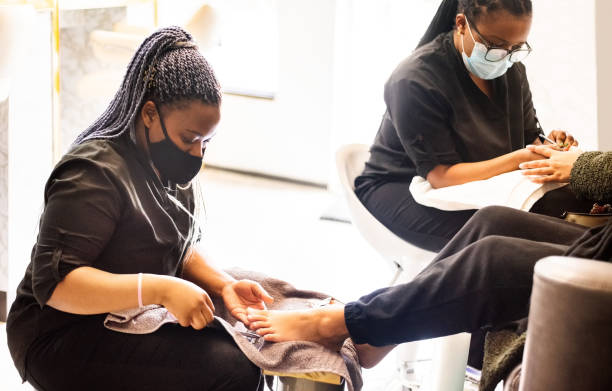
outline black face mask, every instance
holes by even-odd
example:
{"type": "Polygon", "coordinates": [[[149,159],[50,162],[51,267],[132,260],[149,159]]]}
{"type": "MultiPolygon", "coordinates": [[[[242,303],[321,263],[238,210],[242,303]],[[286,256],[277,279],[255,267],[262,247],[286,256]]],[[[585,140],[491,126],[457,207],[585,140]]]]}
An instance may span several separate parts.
{"type": "Polygon", "coordinates": [[[161,142],[151,143],[149,137],[149,128],[145,127],[145,131],[150,155],[153,163],[163,178],[178,184],[184,184],[190,182],[198,173],[202,165],[202,158],[190,154],[182,150],[170,139],[160,114],[160,122],[165,138],[161,142]]]}

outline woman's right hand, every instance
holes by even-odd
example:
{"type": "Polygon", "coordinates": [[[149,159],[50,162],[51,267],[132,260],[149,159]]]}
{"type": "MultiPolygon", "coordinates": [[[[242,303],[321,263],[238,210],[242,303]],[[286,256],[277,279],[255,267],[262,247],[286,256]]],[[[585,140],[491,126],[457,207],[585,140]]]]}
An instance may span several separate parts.
{"type": "Polygon", "coordinates": [[[180,325],[184,327],[190,326],[198,330],[202,329],[214,320],[214,306],[207,292],[192,282],[178,278],[165,278],[160,281],[160,304],[167,308],[170,313],[176,317],[180,325]]]}
{"type": "Polygon", "coordinates": [[[552,144],[556,147],[562,150],[568,150],[572,147],[576,147],[580,144],[576,141],[572,135],[563,130],[553,130],[548,136],[548,138],[556,142],[556,144],[552,144]]]}

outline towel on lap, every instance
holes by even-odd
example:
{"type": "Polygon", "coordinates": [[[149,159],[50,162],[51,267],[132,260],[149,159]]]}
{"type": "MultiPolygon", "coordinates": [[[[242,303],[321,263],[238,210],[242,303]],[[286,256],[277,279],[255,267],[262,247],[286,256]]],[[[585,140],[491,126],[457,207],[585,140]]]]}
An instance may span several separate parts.
{"type": "MultiPolygon", "coordinates": [[[[216,310],[214,323],[223,327],[233,338],[240,349],[257,366],[270,373],[295,374],[314,374],[318,376],[305,376],[311,378],[329,379],[330,375],[336,375],[344,379],[350,391],[360,391],[362,386],[361,369],[355,348],[351,340],[347,339],[339,352],[332,351],[316,343],[301,341],[274,343],[264,342],[262,338],[246,329],[244,325],[231,316],[220,298],[212,298],[216,310]]],[[[313,308],[322,304],[329,296],[318,292],[299,290],[286,282],[253,272],[234,269],[226,271],[236,279],[248,279],[258,282],[274,299],[274,303],[269,305],[269,309],[284,310],[313,308]]],[[[144,334],[153,332],[166,323],[176,323],[176,319],[164,307],[152,305],[137,309],[131,309],[108,314],[104,321],[105,327],[115,331],[136,334],[144,334]]]]}
{"type": "Polygon", "coordinates": [[[470,182],[464,184],[435,189],[431,185],[426,179],[419,176],[413,178],[409,189],[416,202],[422,205],[448,211],[459,210],[478,209],[488,206],[499,205],[527,211],[547,192],[565,186],[566,184],[555,183],[537,184],[532,182],[522,174],[521,170],[517,170],[495,176],[489,179],[470,182]]]}

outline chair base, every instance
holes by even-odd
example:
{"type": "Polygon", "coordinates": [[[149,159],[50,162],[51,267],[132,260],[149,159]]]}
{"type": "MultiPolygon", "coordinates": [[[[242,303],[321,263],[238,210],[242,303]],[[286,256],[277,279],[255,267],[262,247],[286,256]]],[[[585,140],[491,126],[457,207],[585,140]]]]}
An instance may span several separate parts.
{"type": "Polygon", "coordinates": [[[344,390],[344,384],[336,385],[312,381],[312,380],[294,378],[292,377],[279,377],[274,391],[340,391],[344,390]]]}

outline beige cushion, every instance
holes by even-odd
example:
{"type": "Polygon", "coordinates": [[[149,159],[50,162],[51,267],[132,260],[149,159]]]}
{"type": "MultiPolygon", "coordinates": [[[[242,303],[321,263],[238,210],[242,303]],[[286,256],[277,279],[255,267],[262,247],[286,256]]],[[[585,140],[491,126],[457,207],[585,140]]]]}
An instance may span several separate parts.
{"type": "Polygon", "coordinates": [[[532,391],[564,391],[587,390],[592,391],[612,389],[612,297],[612,263],[562,257],[548,257],[536,263],[530,310],[527,338],[523,361],[520,389],[532,391]]]}

